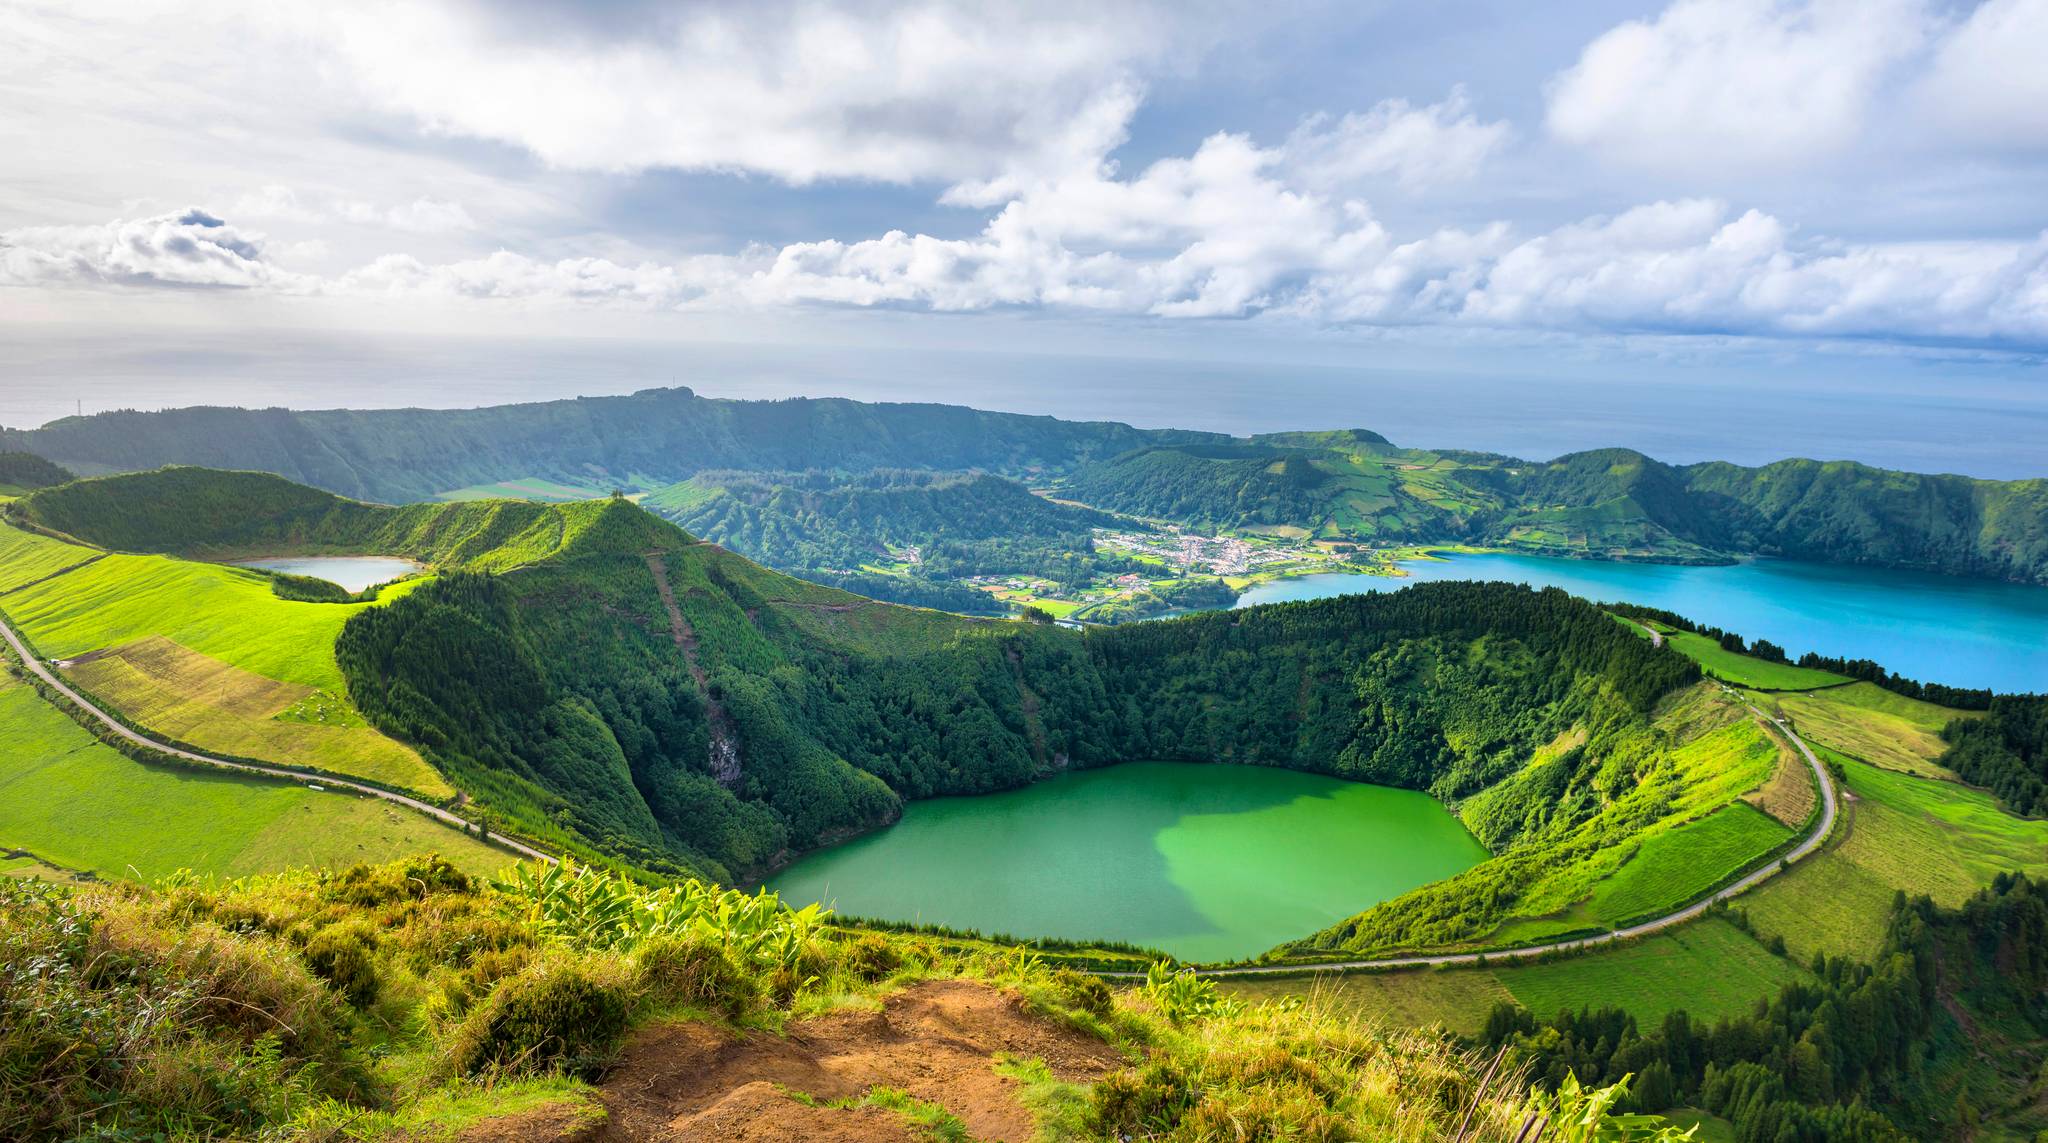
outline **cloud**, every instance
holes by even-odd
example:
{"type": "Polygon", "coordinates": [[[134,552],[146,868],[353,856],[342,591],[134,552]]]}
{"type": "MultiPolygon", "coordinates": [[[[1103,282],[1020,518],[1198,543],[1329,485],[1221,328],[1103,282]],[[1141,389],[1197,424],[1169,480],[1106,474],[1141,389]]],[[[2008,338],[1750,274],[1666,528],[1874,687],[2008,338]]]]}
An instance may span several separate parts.
{"type": "Polygon", "coordinates": [[[1940,46],[1915,96],[1943,131],[1994,145],[2033,148],[2048,147],[2048,17],[2048,0],[1985,0],[1940,46]]]}
{"type": "Polygon", "coordinates": [[[1016,177],[1043,177],[1094,163],[1120,142],[1143,89],[1138,70],[1172,52],[1192,22],[1172,7],[1152,4],[848,2],[805,0],[604,7],[586,16],[525,5],[409,1],[290,7],[302,38],[332,47],[338,78],[371,104],[416,120],[430,132],[499,142],[522,148],[557,168],[618,173],[654,169],[753,172],[801,185],[822,179],[985,184],[1016,177]]]}
{"type": "Polygon", "coordinates": [[[202,210],[195,208],[148,218],[116,221],[104,225],[37,227],[0,231],[0,286],[63,286],[289,288],[298,285],[297,276],[276,269],[262,258],[262,236],[245,232],[202,210]]]}
{"type": "Polygon", "coordinates": [[[1920,0],[1678,0],[1652,21],[1627,21],[1593,40],[1574,65],[1554,78],[1547,92],[1546,126],[1554,136],[1632,165],[1687,171],[1800,165],[1850,147],[1861,135],[1873,97],[1890,70],[1922,47],[1932,27],[1920,0]]]}
{"type": "Polygon", "coordinates": [[[477,225],[462,203],[423,197],[399,206],[382,208],[367,202],[338,198],[308,203],[289,187],[272,184],[238,198],[230,212],[237,217],[251,217],[305,223],[343,222],[359,226],[377,226],[406,232],[426,234],[473,230],[477,225]]]}
{"type": "Polygon", "coordinates": [[[1463,89],[1455,89],[1447,100],[1418,108],[1401,99],[1386,99],[1365,113],[1352,113],[1335,120],[1323,114],[1306,119],[1285,144],[1289,162],[1307,184],[1322,189],[1348,185],[1367,178],[1390,176],[1410,190],[1473,177],[1487,158],[1504,145],[1512,132],[1506,121],[1482,122],[1471,112],[1463,89]]]}

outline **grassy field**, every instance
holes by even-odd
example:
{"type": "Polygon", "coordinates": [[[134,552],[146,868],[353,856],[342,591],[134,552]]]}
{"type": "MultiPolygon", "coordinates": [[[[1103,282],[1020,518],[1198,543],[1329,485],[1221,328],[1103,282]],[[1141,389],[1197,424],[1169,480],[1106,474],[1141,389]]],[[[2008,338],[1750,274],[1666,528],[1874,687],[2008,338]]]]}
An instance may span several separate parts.
{"type": "Polygon", "coordinates": [[[1410,1027],[1439,1023],[1461,1035],[1475,1035],[1482,1031],[1487,1014],[1496,1003],[1513,998],[1489,970],[1449,969],[1372,973],[1330,974],[1307,978],[1242,978],[1222,980],[1223,991],[1253,1001],[1304,995],[1366,1016],[1387,1026],[1410,1027]]]}
{"type": "Polygon", "coordinates": [[[234,757],[255,758],[349,774],[439,797],[451,795],[455,790],[414,749],[370,727],[345,702],[310,687],[268,679],[186,649],[163,637],[150,637],[71,667],[66,673],[77,684],[142,725],[185,744],[234,757]]]}
{"type": "Polygon", "coordinates": [[[1661,1113],[1677,1127],[1694,1129],[1693,1143],[1737,1143],[1738,1138],[1734,1125],[1728,1121],[1714,1116],[1706,1112],[1688,1108],[1669,1110],[1661,1113]]]}
{"type": "Polygon", "coordinates": [[[1666,638],[1669,646],[1699,663],[1703,671],[1711,676],[1733,684],[1769,691],[1796,691],[1836,685],[1849,681],[1846,677],[1830,672],[1776,663],[1724,650],[1717,641],[1689,632],[1671,632],[1666,638]]]}
{"type": "Polygon", "coordinates": [[[435,850],[472,872],[495,872],[514,858],[450,828],[378,800],[310,790],[301,785],[143,765],[104,745],[25,685],[0,675],[0,848],[22,848],[58,865],[114,877],[156,878],[182,869],[235,876],[294,867],[339,866],[435,850]]]}
{"type": "Polygon", "coordinates": [[[1804,969],[1766,949],[1759,941],[1727,921],[1710,917],[1622,948],[1543,964],[1489,969],[1512,996],[1531,1011],[1546,1018],[1568,1008],[1617,1007],[1630,1011],[1640,1023],[1653,1023],[1678,1008],[1711,1019],[1746,1011],[1756,998],[1774,993],[1782,985],[1808,976],[1804,969]]]}
{"type": "Polygon", "coordinates": [[[1865,681],[1853,685],[1799,694],[1766,696],[1804,737],[1871,764],[1896,771],[1934,778],[1952,778],[1953,774],[1936,761],[1947,747],[1937,732],[1952,719],[1974,715],[1897,695],[1865,681]]]}
{"type": "MultiPolygon", "coordinates": [[[[140,726],[204,749],[280,763],[312,766],[445,797],[454,791],[415,751],[367,726],[349,704],[332,648],[342,625],[358,610],[400,598],[425,579],[389,585],[374,604],[299,603],[276,598],[268,577],[248,570],[163,556],[114,554],[80,564],[94,550],[65,545],[0,525],[0,549],[19,553],[25,566],[70,570],[0,596],[0,606],[45,658],[82,660],[63,669],[78,683],[140,726]]],[[[0,577],[18,575],[12,563],[0,562],[0,577]]]]}
{"type": "Polygon", "coordinates": [[[1591,918],[1610,927],[1618,927],[1653,916],[1703,895],[1793,836],[1791,830],[1754,807],[1738,801],[1703,818],[1650,836],[1644,841],[1634,857],[1597,887],[1586,910],[1591,918]]]}
{"type": "Polygon", "coordinates": [[[2048,874],[2048,821],[2025,821],[2000,811],[1991,796],[1954,783],[1912,777],[1837,756],[1850,798],[1839,839],[1821,856],[1803,863],[1746,895],[1742,901],[1758,931],[1783,936],[1792,955],[1807,959],[1814,950],[1868,957],[1879,947],[1895,890],[1928,895],[1943,905],[1955,906],[2002,871],[2023,870],[2034,875],[2048,874]]]}
{"type": "MultiPolygon", "coordinates": [[[[299,603],[280,599],[271,592],[269,577],[248,570],[160,556],[114,554],[5,597],[0,604],[46,658],[69,658],[127,644],[151,636],[164,636],[189,649],[273,680],[299,684],[338,695],[344,691],[333,653],[333,643],[347,617],[372,604],[299,603]]],[[[399,598],[425,578],[394,584],[380,595],[381,603],[399,598]]]]}
{"type": "Polygon", "coordinates": [[[10,592],[27,584],[93,557],[97,550],[66,543],[10,527],[0,526],[0,593],[10,592]]]}
{"type": "Polygon", "coordinates": [[[1541,964],[1456,968],[1228,982],[1226,991],[1257,1000],[1292,995],[1320,996],[1373,1021],[1398,1026],[1440,1024],[1460,1034],[1477,1034],[1495,1003],[1513,999],[1545,1019],[1566,1007],[1621,1006],[1643,1023],[1653,1023],[1678,1007],[1709,1019],[1746,1012],[1754,1000],[1808,974],[1726,920],[1709,918],[1612,950],[1541,964]]]}

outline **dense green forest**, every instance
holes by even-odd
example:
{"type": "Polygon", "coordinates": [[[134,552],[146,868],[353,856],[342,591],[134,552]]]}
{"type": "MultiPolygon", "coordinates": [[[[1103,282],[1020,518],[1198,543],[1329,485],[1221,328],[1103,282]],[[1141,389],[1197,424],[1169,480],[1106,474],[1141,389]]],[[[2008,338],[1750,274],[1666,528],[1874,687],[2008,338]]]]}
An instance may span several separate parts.
{"type": "Polygon", "coordinates": [[[87,474],[144,470],[171,464],[268,471],[348,496],[392,502],[427,499],[448,491],[509,480],[540,478],[578,486],[648,490],[717,469],[863,471],[882,467],[996,471],[1019,475],[1064,469],[1151,442],[1223,439],[1219,434],[1132,428],[1126,425],[989,412],[936,404],[877,404],[838,399],[735,400],[700,397],[685,387],[632,394],[459,410],[310,411],[200,407],[153,412],[119,411],[59,419],[35,430],[0,429],[0,450],[27,450],[87,474]]]}
{"type": "Polygon", "coordinates": [[[63,483],[75,478],[71,472],[35,454],[17,451],[0,452],[0,490],[26,491],[63,483]]]}
{"type": "Polygon", "coordinates": [[[2030,816],[2048,815],[2048,694],[1994,696],[1989,702],[1986,716],[1981,719],[1958,719],[1942,732],[1950,746],[1940,760],[1966,781],[1992,790],[2015,812],[2030,816]]]}
{"type": "Polygon", "coordinates": [[[1590,1084],[1634,1074],[1633,1103],[1648,1110],[1697,1105],[1734,1122],[1741,1143],[1860,1143],[1934,1137],[1971,1138],[1985,1113],[2002,1112],[2002,1128],[2029,1133],[2048,1128],[2048,1116],[2034,1103],[2042,1039],[2048,1036],[2048,898],[2025,876],[2010,873],[1955,910],[1941,910],[1925,899],[1897,902],[1884,949],[1870,965],[1816,954],[1812,981],[1793,984],[1750,1014],[1707,1024],[1675,1010],[1655,1028],[1640,1028],[1626,1012],[1610,1009],[1538,1015],[1505,1003],[1490,1015],[1484,1039],[1493,1046],[1511,1042],[1533,1061],[1539,1081],[1555,1085],[1569,1073],[1590,1084]]]}

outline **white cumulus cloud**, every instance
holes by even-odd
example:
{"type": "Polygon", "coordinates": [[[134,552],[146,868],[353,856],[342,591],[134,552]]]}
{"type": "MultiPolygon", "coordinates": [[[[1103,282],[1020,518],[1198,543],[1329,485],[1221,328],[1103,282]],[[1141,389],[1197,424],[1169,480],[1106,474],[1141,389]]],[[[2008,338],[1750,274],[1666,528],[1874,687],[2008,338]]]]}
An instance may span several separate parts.
{"type": "Polygon", "coordinates": [[[1996,145],[2036,148],[2048,147],[2048,0],[1985,0],[1941,45],[1917,94],[1942,130],[1996,145]]]}
{"type": "Polygon", "coordinates": [[[245,288],[264,287],[291,288],[298,284],[296,276],[279,270],[263,259],[262,236],[248,233],[198,208],[174,213],[97,225],[34,227],[0,231],[0,284],[15,286],[148,286],[245,288]]]}
{"type": "Polygon", "coordinates": [[[1924,46],[1932,23],[1919,0],[1679,0],[1653,20],[1625,22],[1592,41],[1574,65],[1554,78],[1549,90],[1546,123],[1553,135],[1627,163],[1678,170],[1799,165],[1851,146],[1864,129],[1872,99],[1892,68],[1924,46]]]}

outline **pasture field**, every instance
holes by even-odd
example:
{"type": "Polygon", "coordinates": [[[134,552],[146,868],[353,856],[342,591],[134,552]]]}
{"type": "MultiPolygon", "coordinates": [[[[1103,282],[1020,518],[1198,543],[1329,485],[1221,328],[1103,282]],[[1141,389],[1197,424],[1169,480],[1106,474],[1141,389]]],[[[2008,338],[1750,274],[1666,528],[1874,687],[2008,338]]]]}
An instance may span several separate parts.
{"type": "Polygon", "coordinates": [[[1658,914],[1702,896],[1793,836],[1793,831],[1751,805],[1737,801],[1705,817],[1646,837],[1633,857],[1597,886],[1585,910],[1589,917],[1606,926],[1617,928],[1658,914]]]}
{"type": "MultiPolygon", "coordinates": [[[[45,658],[64,659],[128,644],[152,636],[163,636],[184,647],[270,679],[299,684],[340,696],[345,688],[332,649],[342,624],[356,611],[375,604],[304,603],[282,600],[273,594],[268,577],[254,571],[163,556],[111,554],[105,558],[6,596],[0,604],[45,658]]],[[[380,594],[379,603],[397,599],[424,581],[424,577],[391,585],[380,594]]]]}
{"type": "Polygon", "coordinates": [[[66,673],[76,684],[155,732],[205,751],[303,766],[356,776],[438,797],[453,795],[454,789],[412,748],[367,725],[345,701],[304,685],[274,681],[188,650],[167,639],[154,636],[73,665],[66,673]]]}
{"type": "Polygon", "coordinates": [[[1218,984],[1225,992],[1252,1002],[1302,995],[1344,1011],[1353,1011],[1379,1023],[1397,1027],[1417,1027],[1439,1024],[1462,1035],[1476,1035],[1483,1030],[1486,1016],[1495,1003],[1513,999],[1492,972],[1484,969],[1426,969],[1379,973],[1328,974],[1306,978],[1222,978],[1218,984]]]}
{"type": "Polygon", "coordinates": [[[1897,695],[1865,681],[1853,685],[1797,694],[1758,696],[1762,702],[1776,705],[1802,736],[1875,766],[1928,778],[1953,778],[1952,773],[1936,761],[1947,746],[1937,732],[1952,719],[1974,715],[1897,695]]]}
{"type": "Polygon", "coordinates": [[[98,554],[96,550],[68,543],[0,524],[0,593],[6,593],[89,559],[98,554]]]}
{"type": "Polygon", "coordinates": [[[1690,1128],[1694,1130],[1693,1143],[1737,1143],[1738,1137],[1734,1125],[1728,1121],[1696,1109],[1687,1108],[1668,1110],[1660,1113],[1680,1129],[1690,1128]]]}
{"type": "Polygon", "coordinates": [[[1758,940],[1725,919],[1705,918],[1620,948],[1551,962],[1489,969],[1516,1000],[1544,1019],[1566,1009],[1617,1007],[1632,1013],[1640,1024],[1653,1024],[1672,1011],[1681,1009],[1710,1020],[1747,1011],[1757,998],[1773,994],[1785,984],[1810,977],[1804,968],[1770,952],[1758,940]]]}
{"type": "Polygon", "coordinates": [[[1763,944],[1725,919],[1708,917],[1618,948],[1537,964],[1513,964],[1300,978],[1231,980],[1224,987],[1233,994],[1262,999],[1291,995],[1322,997],[1369,1020],[1396,1026],[1424,1026],[1437,1023],[1462,1034],[1477,1034],[1495,1003],[1511,999],[1545,1020],[1564,1008],[1621,1007],[1649,1026],[1680,1007],[1708,1020],[1747,1012],[1757,998],[1775,993],[1783,984],[1809,977],[1805,969],[1770,952],[1763,944]]]}
{"type": "Polygon", "coordinates": [[[112,877],[157,878],[181,869],[231,876],[300,867],[344,867],[359,861],[383,861],[411,853],[437,851],[471,872],[494,872],[513,862],[512,856],[422,816],[374,799],[311,790],[298,784],[140,764],[103,744],[27,686],[10,677],[0,677],[0,847],[25,849],[59,865],[112,877]]]}
{"type": "Polygon", "coordinates": [[[1839,839],[1823,851],[1740,899],[1758,932],[1783,937],[1791,954],[1804,961],[1815,951],[1867,957],[1879,948],[1894,893],[1925,894],[1944,905],[1954,907],[2001,872],[2021,870],[2035,876],[2048,875],[2048,821],[2022,820],[2000,810],[1990,795],[1958,784],[1898,774],[1823,750],[1823,756],[1841,766],[1850,798],[1839,839]]]}
{"type": "Polygon", "coordinates": [[[1826,671],[1777,663],[1725,650],[1713,639],[1691,632],[1673,631],[1666,636],[1667,645],[1697,662],[1706,674],[1732,684],[1768,691],[1795,691],[1839,685],[1850,681],[1847,677],[1826,671]]]}

